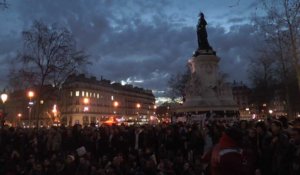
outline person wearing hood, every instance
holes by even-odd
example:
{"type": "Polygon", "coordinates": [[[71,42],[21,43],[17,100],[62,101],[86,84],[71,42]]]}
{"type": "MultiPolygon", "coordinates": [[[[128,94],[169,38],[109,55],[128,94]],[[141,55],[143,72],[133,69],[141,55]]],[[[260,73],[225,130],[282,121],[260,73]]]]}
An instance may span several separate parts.
{"type": "Polygon", "coordinates": [[[229,128],[224,131],[217,145],[213,148],[211,162],[211,171],[212,175],[246,175],[250,173],[248,172],[247,171],[248,167],[247,166],[247,161],[243,155],[243,152],[241,148],[241,146],[242,138],[243,134],[239,127],[233,126],[229,128]]]}

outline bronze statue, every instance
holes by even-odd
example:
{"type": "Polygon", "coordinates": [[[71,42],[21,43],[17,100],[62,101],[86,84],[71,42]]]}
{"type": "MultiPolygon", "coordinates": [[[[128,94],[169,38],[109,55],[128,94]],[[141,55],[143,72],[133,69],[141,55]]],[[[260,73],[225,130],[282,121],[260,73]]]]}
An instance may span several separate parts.
{"type": "Polygon", "coordinates": [[[209,44],[207,37],[207,33],[206,28],[207,23],[204,17],[204,15],[205,14],[201,13],[199,14],[199,18],[197,26],[197,32],[198,44],[198,48],[195,54],[193,55],[198,56],[200,51],[208,52],[212,52],[214,55],[215,53],[212,48],[209,44]]]}

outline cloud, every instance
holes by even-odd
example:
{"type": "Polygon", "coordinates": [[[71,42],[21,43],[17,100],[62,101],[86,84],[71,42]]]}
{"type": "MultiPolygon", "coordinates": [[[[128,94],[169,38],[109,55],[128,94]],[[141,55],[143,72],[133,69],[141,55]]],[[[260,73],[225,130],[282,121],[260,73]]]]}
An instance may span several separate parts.
{"type": "MultiPolygon", "coordinates": [[[[170,75],[185,71],[187,61],[197,47],[195,27],[199,10],[198,6],[202,8],[207,7],[207,15],[209,40],[211,44],[221,58],[220,69],[230,75],[231,79],[243,80],[247,78],[245,68],[248,58],[252,53],[250,49],[255,42],[252,26],[242,22],[247,19],[235,12],[227,16],[222,15],[222,20],[214,20],[215,15],[210,12],[209,7],[214,6],[212,11],[216,11],[214,4],[216,0],[206,6],[195,0],[190,3],[171,0],[152,1],[144,0],[128,0],[124,1],[116,0],[76,0],[72,1],[66,0],[55,1],[51,0],[32,0],[28,1],[12,1],[9,10],[1,13],[0,20],[6,24],[0,27],[0,60],[11,59],[13,54],[22,47],[21,30],[29,28],[33,20],[42,20],[49,24],[54,23],[67,27],[72,31],[77,41],[79,48],[84,48],[90,56],[93,63],[88,69],[88,73],[115,81],[136,80],[142,80],[142,82],[136,82],[136,85],[162,92],[167,89],[167,82],[170,75]],[[225,23],[231,22],[230,27],[225,23]],[[223,20],[224,26],[219,22],[223,20]]],[[[221,14],[229,13],[230,9],[222,9],[221,14]]],[[[7,70],[1,69],[4,76],[7,70]]]]}

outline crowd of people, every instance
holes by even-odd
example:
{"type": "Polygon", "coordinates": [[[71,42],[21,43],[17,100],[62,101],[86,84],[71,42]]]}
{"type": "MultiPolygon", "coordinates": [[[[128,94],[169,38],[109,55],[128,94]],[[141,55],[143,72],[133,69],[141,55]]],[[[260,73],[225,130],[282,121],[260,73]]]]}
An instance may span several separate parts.
{"type": "Polygon", "coordinates": [[[104,126],[98,127],[92,126],[84,127],[77,125],[71,127],[35,128],[13,128],[6,127],[0,130],[0,174],[7,175],[123,175],[300,175],[300,119],[289,122],[286,118],[282,117],[278,119],[270,118],[263,121],[210,121],[200,124],[188,124],[184,123],[134,126],[104,126]]]}

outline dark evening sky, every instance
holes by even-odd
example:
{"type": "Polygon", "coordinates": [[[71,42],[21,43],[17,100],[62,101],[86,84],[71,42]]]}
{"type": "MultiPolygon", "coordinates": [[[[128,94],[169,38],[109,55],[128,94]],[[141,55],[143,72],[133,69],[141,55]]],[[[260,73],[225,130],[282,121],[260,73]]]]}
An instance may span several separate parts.
{"type": "MultiPolygon", "coordinates": [[[[48,24],[55,23],[66,27],[72,31],[77,41],[78,47],[85,49],[93,64],[87,68],[87,72],[98,77],[102,76],[107,79],[126,82],[142,87],[155,90],[157,96],[161,96],[157,91],[166,91],[167,81],[171,75],[184,70],[187,61],[197,47],[196,36],[196,27],[199,11],[204,12],[208,25],[209,42],[221,59],[220,66],[221,70],[229,75],[228,81],[236,80],[241,81],[247,81],[247,62],[253,55],[253,45],[257,46],[254,35],[255,31],[250,21],[252,14],[257,13],[256,0],[7,0],[10,8],[0,11],[0,67],[0,81],[7,82],[8,62],[15,57],[17,52],[22,49],[21,31],[29,28],[34,20],[41,20],[48,24]]],[[[1,88],[6,85],[2,83],[1,88]]]]}

